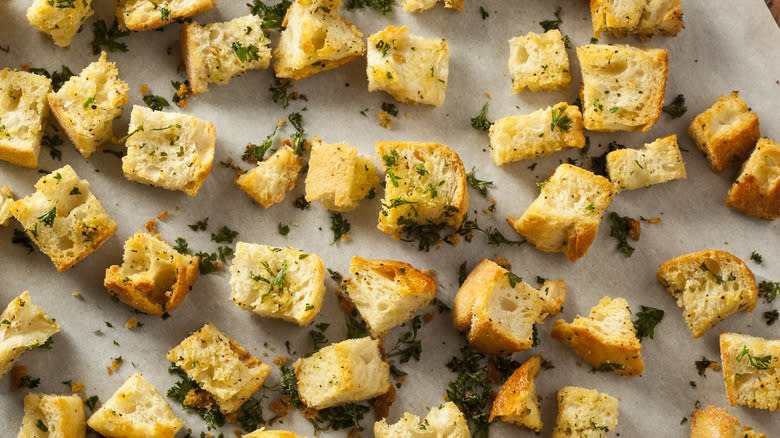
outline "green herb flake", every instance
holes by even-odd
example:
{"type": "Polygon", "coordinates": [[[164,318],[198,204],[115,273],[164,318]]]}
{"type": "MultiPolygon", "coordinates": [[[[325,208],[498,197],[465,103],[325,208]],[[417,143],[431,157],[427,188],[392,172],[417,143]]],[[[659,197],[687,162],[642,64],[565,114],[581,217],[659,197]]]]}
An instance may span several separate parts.
{"type": "Polygon", "coordinates": [[[515,288],[517,284],[523,281],[523,279],[515,274],[509,271],[506,271],[504,275],[508,278],[511,288],[515,288]]]}
{"type": "Polygon", "coordinates": [[[561,15],[562,9],[561,7],[558,7],[555,12],[556,20],[546,20],[539,22],[539,24],[545,32],[555,29],[559,29],[559,28],[562,23],[561,15]]]}
{"type": "Polygon", "coordinates": [[[483,106],[481,112],[477,116],[470,119],[471,123],[471,127],[477,130],[488,131],[493,123],[487,119],[486,114],[487,107],[489,102],[486,102],[483,106]]]}
{"type": "Polygon", "coordinates": [[[336,213],[331,215],[331,226],[330,228],[333,233],[333,243],[338,241],[350,231],[351,225],[340,213],[336,213]]]}
{"type": "Polygon", "coordinates": [[[568,116],[564,114],[567,108],[568,107],[561,107],[559,108],[553,108],[551,111],[551,125],[550,130],[554,131],[556,127],[562,132],[567,132],[570,130],[572,121],[568,116]]]}
{"type": "Polygon", "coordinates": [[[699,268],[703,271],[708,273],[714,278],[715,282],[719,285],[724,283],[724,281],[722,277],[711,270],[705,262],[702,262],[699,268]]]}
{"type": "Polygon", "coordinates": [[[632,219],[626,216],[621,216],[615,212],[611,212],[609,216],[612,223],[610,231],[610,236],[615,238],[618,242],[617,249],[626,257],[631,257],[635,250],[635,248],[630,245],[627,240],[629,229],[629,221],[632,219]]]}
{"type": "Polygon", "coordinates": [[[260,60],[259,48],[254,45],[243,46],[239,41],[233,43],[231,47],[238,58],[242,63],[246,63],[248,61],[253,61],[260,60]]]}
{"type": "Polygon", "coordinates": [[[736,358],[736,362],[741,362],[743,358],[747,357],[747,361],[750,366],[759,370],[764,370],[768,369],[772,361],[772,355],[759,356],[755,356],[752,354],[747,346],[743,346],[743,348],[736,358]]]}
{"type": "MultiPolygon", "coordinates": [[[[96,97],[97,96],[93,96],[87,99],[86,99],[82,106],[83,109],[87,109],[94,104],[96,97]]],[[[94,106],[93,109],[97,107],[95,106],[94,106]]]]}
{"type": "Polygon", "coordinates": [[[272,29],[283,30],[282,24],[288,8],[289,8],[292,3],[288,0],[283,0],[275,5],[269,6],[265,5],[261,0],[253,0],[251,4],[248,4],[250,13],[257,16],[260,16],[263,20],[262,28],[270,30],[272,29]]]}
{"type": "Polygon", "coordinates": [[[161,96],[151,95],[143,95],[143,101],[147,106],[153,110],[157,111],[161,111],[162,109],[170,106],[169,102],[165,98],[161,96]]]}
{"type": "Polygon", "coordinates": [[[762,264],[763,260],[763,258],[761,254],[760,254],[756,251],[752,251],[750,257],[751,260],[758,264],[762,264]]]}
{"type": "Polygon", "coordinates": [[[119,30],[117,21],[115,20],[110,28],[108,28],[104,20],[100,19],[93,22],[93,41],[91,42],[91,46],[93,54],[97,54],[101,52],[102,48],[106,49],[110,52],[114,52],[118,51],[123,52],[128,52],[127,44],[117,41],[120,38],[128,36],[132,33],[128,30],[122,31],[119,30]]]}
{"type": "Polygon", "coordinates": [[[672,103],[668,105],[662,107],[662,111],[668,114],[672,119],[676,119],[681,117],[687,112],[687,108],[685,98],[682,94],[676,96],[672,103]]]}
{"type": "Polygon", "coordinates": [[[638,319],[633,322],[636,329],[637,336],[640,340],[645,337],[654,338],[654,330],[657,324],[660,323],[664,315],[664,311],[656,308],[648,307],[641,305],[641,311],[636,313],[638,319]]]}
{"type": "Polygon", "coordinates": [[[494,187],[494,183],[490,181],[478,179],[475,175],[475,168],[472,168],[471,172],[467,173],[466,178],[469,185],[480,193],[483,197],[487,197],[487,191],[489,187],[494,187]]]}
{"type": "Polygon", "coordinates": [[[288,225],[284,225],[281,223],[279,223],[278,226],[278,233],[283,236],[287,236],[289,233],[290,229],[288,225]]]}

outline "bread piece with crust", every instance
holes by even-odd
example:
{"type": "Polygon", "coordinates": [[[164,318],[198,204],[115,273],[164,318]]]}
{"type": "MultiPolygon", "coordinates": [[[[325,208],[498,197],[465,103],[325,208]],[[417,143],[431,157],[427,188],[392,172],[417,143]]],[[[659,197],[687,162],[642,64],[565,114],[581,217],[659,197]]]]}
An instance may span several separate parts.
{"type": "Polygon", "coordinates": [[[510,216],[507,221],[517,232],[525,237],[536,249],[546,252],[564,252],[572,263],[586,254],[598,231],[600,221],[615,193],[614,185],[606,178],[569,164],[561,164],[547,180],[539,184],[541,193],[526,210],[520,218],[510,216]]]}
{"type": "Polygon", "coordinates": [[[410,13],[421,12],[435,7],[438,3],[442,3],[444,7],[455,9],[461,12],[465,0],[401,0],[401,4],[404,11],[410,13]]]}
{"type": "Polygon", "coordinates": [[[502,421],[515,425],[520,428],[525,427],[538,433],[542,430],[541,406],[540,399],[536,392],[536,386],[534,380],[540,373],[542,358],[540,353],[529,359],[513,372],[502,386],[492,405],[489,421],[491,422],[497,417],[502,421]]]}
{"type": "Polygon", "coordinates": [[[726,409],[713,407],[711,405],[701,410],[694,410],[691,416],[691,427],[690,438],[766,438],[766,434],[757,432],[748,427],[741,427],[740,421],[735,417],[729,414],[726,409]]]}
{"type": "Polygon", "coordinates": [[[549,91],[567,88],[571,80],[569,69],[569,60],[563,36],[557,28],[540,34],[532,32],[522,36],[517,36],[509,40],[510,52],[508,63],[513,93],[518,93],[527,87],[531,91],[549,91]]]}
{"type": "Polygon", "coordinates": [[[630,34],[636,34],[644,41],[650,40],[659,35],[674,36],[684,27],[683,14],[680,0],[591,0],[590,5],[594,37],[599,38],[602,31],[619,38],[624,38],[630,34]]]}
{"type": "Polygon", "coordinates": [[[95,12],[91,6],[92,0],[34,0],[27,11],[27,18],[30,24],[40,31],[50,36],[56,45],[62,47],[68,47],[76,33],[80,30],[83,24],[95,12]]]}
{"type": "Polygon", "coordinates": [[[748,215],[770,220],[780,219],[780,146],[770,139],[763,138],[758,140],[757,145],[748,159],[744,164],[739,175],[729,191],[725,204],[729,207],[748,215]]]}
{"type": "Polygon", "coordinates": [[[372,157],[359,153],[358,148],[349,146],[345,143],[328,144],[323,142],[315,136],[312,142],[311,154],[308,162],[309,166],[305,182],[306,200],[312,202],[319,200],[326,209],[334,211],[349,211],[357,207],[357,202],[366,197],[369,193],[378,183],[377,168],[372,157]]]}
{"type": "Polygon", "coordinates": [[[60,331],[59,324],[48,316],[42,308],[32,303],[29,293],[26,291],[10,302],[0,316],[0,321],[8,321],[8,324],[0,324],[0,379],[11,370],[13,365],[25,351],[44,345],[49,338],[60,331]]]}
{"type": "Polygon", "coordinates": [[[575,353],[587,361],[594,369],[605,372],[612,372],[625,376],[641,375],[644,367],[640,351],[642,347],[636,335],[636,330],[631,319],[631,313],[627,301],[622,298],[603,297],[597,305],[592,308],[588,317],[584,318],[578,315],[571,324],[561,320],[556,320],[551,333],[551,337],[573,348],[575,353]]]}
{"type": "Polygon", "coordinates": [[[44,76],[26,72],[7,69],[0,70],[0,159],[23,167],[36,168],[42,139],[49,113],[49,108],[46,102],[47,95],[51,90],[51,79],[44,76]]]}
{"type": "Polygon", "coordinates": [[[134,31],[148,31],[164,26],[172,22],[181,20],[209,10],[216,6],[218,0],[114,0],[116,4],[116,15],[119,28],[123,30],[128,29],[134,31]]]}
{"type": "Polygon", "coordinates": [[[397,422],[389,426],[384,418],[374,424],[374,434],[376,438],[471,438],[467,422],[463,414],[453,402],[447,402],[442,405],[431,408],[424,420],[408,412],[397,422]]]}
{"type": "Polygon", "coordinates": [[[608,438],[608,432],[614,430],[618,422],[618,400],[606,394],[579,387],[567,386],[560,389],[557,394],[558,402],[558,414],[551,438],[608,438]]]}
{"type": "Polygon", "coordinates": [[[748,267],[739,258],[725,251],[709,250],[683,255],[660,265],[656,278],[677,301],[677,305],[683,309],[684,318],[693,336],[697,338],[726,318],[739,311],[752,311],[756,304],[758,292],[754,276],[748,267]]]}
{"type": "Polygon", "coordinates": [[[773,411],[780,409],[780,339],[768,339],[736,333],[724,332],[720,336],[720,351],[722,368],[728,400],[731,406],[737,405],[773,411]]]}
{"type": "Polygon", "coordinates": [[[266,430],[263,428],[242,436],[242,438],[307,438],[299,436],[292,431],[272,430],[266,430]]]}
{"type": "Polygon", "coordinates": [[[267,208],[282,201],[288,192],[293,189],[300,171],[306,163],[290,146],[282,146],[269,157],[261,162],[254,168],[236,178],[236,184],[256,202],[263,208],[267,208]]]}
{"type": "Polygon", "coordinates": [[[15,201],[12,193],[9,186],[0,186],[0,226],[7,226],[12,215],[12,209],[15,201]]]}
{"type": "Polygon", "coordinates": [[[28,393],[24,398],[24,416],[21,429],[16,438],[86,438],[86,424],[82,399],[77,395],[61,395],[28,393]]]}
{"type": "Polygon", "coordinates": [[[683,159],[678,146],[676,135],[670,135],[645,145],[643,149],[636,149],[622,148],[608,153],[606,157],[606,168],[610,179],[618,191],[632,190],[678,179],[686,179],[686,173],[683,159]]]}

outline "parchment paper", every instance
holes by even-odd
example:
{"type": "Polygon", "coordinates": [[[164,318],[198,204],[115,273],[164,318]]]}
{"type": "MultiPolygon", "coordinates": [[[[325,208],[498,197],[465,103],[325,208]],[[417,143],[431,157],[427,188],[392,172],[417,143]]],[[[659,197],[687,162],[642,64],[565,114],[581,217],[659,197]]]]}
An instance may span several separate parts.
{"type": "MultiPolygon", "coordinates": [[[[91,187],[119,228],[101,249],[60,275],[45,255],[10,244],[16,223],[0,230],[0,303],[2,307],[25,289],[63,327],[51,350],[28,351],[19,362],[42,381],[35,392],[68,393],[64,380],[84,381],[87,396],[97,394],[104,402],[132,372],[140,372],[163,393],[176,381],[167,371],[166,352],[209,320],[254,354],[269,362],[278,356],[298,357],[312,348],[307,329],[253,315],[230,303],[228,269],[199,278],[187,300],[164,321],[158,316],[138,315],[128,306],[112,301],[102,284],[106,267],[121,263],[123,241],[164,210],[171,212],[157,227],[168,242],[184,236],[192,249],[217,250],[209,235],[224,224],[240,232],[238,240],[303,249],[318,254],[329,268],[346,274],[352,255],[408,261],[419,268],[436,270],[440,299],[451,305],[457,289],[458,266],[465,260],[471,270],[481,258],[505,257],[514,272],[533,284],[535,276],[565,279],[570,287],[561,317],[569,320],[589,312],[602,296],[626,297],[634,313],[644,304],[667,312],[652,338],[643,340],[644,375],[628,378],[593,372],[569,349],[548,337],[554,317],[538,327],[542,346],[512,356],[521,362],[540,351],[556,366],[537,378],[537,391],[543,398],[544,437],[550,435],[557,414],[556,391],[567,384],[592,388],[620,398],[620,418],[615,437],[688,437],[690,422],[679,424],[697,405],[726,407],[744,423],[771,436],[780,436],[779,414],[761,410],[728,406],[721,372],[707,372],[706,378],[699,376],[693,362],[704,357],[719,361],[718,336],[724,330],[778,338],[780,325],[767,326],[760,314],[773,308],[761,299],[752,313],[740,312],[693,340],[673,299],[654,278],[658,265],[681,254],[706,249],[724,249],[745,260],[759,279],[780,279],[780,223],[751,218],[724,207],[723,200],[738,171],[733,168],[715,174],[685,132],[692,118],[733,89],[760,115],[762,135],[780,140],[777,106],[780,96],[780,32],[762,0],[684,0],[685,28],[677,37],[660,37],[647,44],[669,49],[670,71],[665,102],[684,93],[689,111],[678,121],[665,116],[647,133],[590,134],[592,155],[600,155],[611,140],[634,147],[669,134],[678,134],[689,179],[618,194],[608,210],[633,217],[662,217],[661,224],[642,224],[642,236],[631,259],[618,252],[606,216],[588,254],[573,265],[561,254],[544,254],[530,247],[489,247],[481,234],[455,248],[444,243],[426,254],[375,229],[380,199],[362,201],[357,209],[344,216],[351,222],[350,241],[331,244],[330,215],[317,202],[304,212],[293,207],[292,200],[303,193],[303,175],[283,203],[263,210],[233,184],[233,172],[216,164],[230,157],[237,161],[248,142],[260,143],[280,118],[301,110],[308,139],[314,132],[327,143],[344,141],[373,156],[375,140],[441,141],[459,153],[468,170],[475,166],[478,178],[494,181],[488,200],[471,191],[470,217],[477,215],[482,226],[495,225],[509,238],[519,238],[504,221],[508,215],[520,215],[538,194],[536,183],[547,177],[559,163],[573,157],[582,166],[585,157],[577,150],[497,168],[489,158],[487,134],[470,128],[469,119],[478,114],[489,93],[488,117],[493,120],[576,99],[581,82],[574,46],[590,43],[592,32],[587,2],[579,0],[533,1],[468,0],[462,13],[440,8],[413,15],[402,12],[399,5],[385,17],[372,10],[342,11],[367,36],[389,25],[408,24],[415,35],[447,38],[451,52],[447,99],[443,107],[401,105],[390,131],[376,124],[381,102],[395,102],[388,94],[367,92],[364,58],[294,84],[294,90],[307,96],[284,109],[271,101],[272,71],[252,72],[190,100],[183,112],[211,121],[217,128],[216,160],[210,176],[196,197],[130,182],[123,177],[117,156],[98,152],[88,162],[65,140],[61,161],[52,160],[44,147],[39,166],[50,171],[69,162],[91,187]],[[508,38],[542,29],[537,22],[553,19],[556,6],[563,6],[561,31],[571,38],[572,86],[565,91],[512,94],[507,70],[508,38]],[[186,226],[208,216],[210,232],[194,232],[186,226]],[[121,355],[125,363],[110,377],[106,370],[112,358],[121,355]],[[123,324],[134,315],[144,327],[128,330],[123,324]],[[753,250],[764,256],[761,266],[747,259],[753,250]],[[280,222],[292,228],[285,238],[276,231],[280,222]],[[492,217],[483,212],[493,198],[497,205],[492,217]],[[292,355],[284,350],[287,339],[292,343],[292,355]],[[491,14],[482,20],[480,5],[491,14]]],[[[0,44],[11,49],[0,53],[0,68],[27,64],[52,70],[66,64],[76,73],[98,57],[90,51],[93,18],[88,20],[67,51],[26,23],[27,0],[0,1],[0,44]]],[[[409,373],[387,420],[395,423],[407,410],[423,418],[429,407],[440,405],[452,375],[444,365],[466,341],[452,328],[448,312],[423,326],[423,358],[400,367],[409,373]]],[[[141,85],[171,100],[171,80],[184,80],[177,39],[182,25],[172,24],[159,31],[136,33],[126,38],[128,53],[108,53],[130,86],[130,104],[142,104],[141,85]]],[[[12,437],[21,425],[23,392],[12,392],[8,376],[0,384],[0,430],[12,437]]],[[[17,197],[29,195],[40,173],[0,161],[0,184],[10,185],[17,197]]],[[[315,323],[331,323],[326,335],[332,343],[345,339],[343,316],[330,292],[315,323]]],[[[244,1],[222,0],[216,9],[195,17],[200,24],[227,20],[248,13],[244,1]]],[[[296,411],[273,428],[287,428],[312,437],[312,426],[296,411]]],[[[499,423],[491,427],[491,437],[529,436],[533,433],[499,423]]],[[[167,400],[195,433],[207,429],[200,418],[167,400]]],[[[127,104],[124,115],[114,123],[117,136],[125,135],[131,106],[127,104]]],[[[112,21],[112,2],[96,1],[99,17],[112,21]]],[[[361,436],[372,437],[372,415],[367,416],[361,436]]],[[[643,44],[636,39],[618,40],[602,37],[600,41],[643,44]]],[[[390,346],[405,329],[395,329],[387,338],[390,346]]],[[[276,367],[266,385],[278,384],[276,367]]],[[[347,436],[345,430],[321,436],[347,436]]],[[[236,424],[223,429],[231,437],[236,424]]]]}

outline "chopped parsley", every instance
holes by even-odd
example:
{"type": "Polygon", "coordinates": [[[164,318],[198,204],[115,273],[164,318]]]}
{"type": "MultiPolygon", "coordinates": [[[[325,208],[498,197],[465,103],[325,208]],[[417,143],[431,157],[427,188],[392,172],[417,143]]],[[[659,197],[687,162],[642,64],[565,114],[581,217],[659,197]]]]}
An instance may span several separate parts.
{"type": "Polygon", "coordinates": [[[752,354],[747,346],[743,346],[742,350],[736,358],[736,362],[741,362],[744,357],[746,357],[747,361],[750,366],[759,370],[764,370],[768,369],[771,363],[772,359],[772,355],[759,356],[755,356],[752,354]]]}
{"type": "Polygon", "coordinates": [[[220,243],[226,242],[229,243],[233,243],[235,239],[240,234],[236,231],[232,230],[226,226],[224,226],[216,233],[211,233],[211,240],[215,242],[220,243]]]}
{"type": "Polygon", "coordinates": [[[291,135],[290,139],[293,145],[293,149],[297,155],[302,155],[304,150],[305,142],[304,136],[305,132],[302,125],[303,122],[302,117],[299,112],[295,112],[288,115],[288,119],[296,131],[291,135]]]}
{"type": "Polygon", "coordinates": [[[351,225],[340,213],[335,213],[331,215],[331,229],[333,233],[333,241],[334,243],[338,241],[345,235],[350,231],[351,225]]]}
{"type": "Polygon", "coordinates": [[[702,359],[698,361],[695,361],[695,366],[699,375],[702,376],[706,377],[705,372],[708,369],[712,368],[712,365],[717,363],[716,362],[708,360],[706,357],[702,356],[702,359]]]}
{"type": "Polygon", "coordinates": [[[621,149],[623,149],[626,147],[613,141],[609,143],[607,152],[606,150],[602,155],[590,157],[590,163],[591,171],[596,174],[603,176],[607,176],[606,165],[606,155],[610,152],[621,149]]]}
{"type": "Polygon", "coordinates": [[[482,6],[480,6],[480,14],[482,19],[485,20],[489,15],[489,14],[486,9],[482,6]]]}
{"type": "Polygon", "coordinates": [[[560,24],[562,24],[561,13],[563,8],[558,7],[555,12],[556,20],[545,20],[538,23],[543,28],[545,32],[555,29],[559,29],[560,24]]]}
{"type": "Polygon", "coordinates": [[[16,244],[24,247],[28,249],[28,254],[33,252],[33,248],[32,241],[27,234],[15,228],[12,239],[12,244],[16,244]]]}
{"type": "Polygon", "coordinates": [[[249,432],[259,429],[267,423],[263,415],[262,397],[261,399],[250,398],[242,405],[238,414],[238,421],[244,431],[249,432]]]}
{"type": "Polygon", "coordinates": [[[53,227],[54,220],[56,219],[56,206],[57,202],[55,200],[55,204],[50,209],[36,218],[40,221],[45,225],[50,226],[48,227],[53,227]]]}
{"type": "Polygon", "coordinates": [[[200,274],[205,275],[212,273],[217,272],[220,268],[217,261],[217,254],[200,251],[194,255],[199,258],[199,264],[198,266],[200,274]]]}
{"type": "Polygon", "coordinates": [[[553,108],[551,111],[551,131],[554,131],[556,127],[562,132],[567,132],[570,130],[572,121],[568,116],[564,114],[567,108],[568,107],[562,107],[558,108],[553,108]]]}
{"type": "Polygon", "coordinates": [[[151,95],[143,95],[143,101],[147,106],[153,110],[159,111],[165,108],[170,106],[169,102],[165,98],[161,96],[151,95]]]}
{"type": "Polygon", "coordinates": [[[243,46],[239,41],[233,43],[231,47],[238,58],[242,63],[246,63],[248,61],[260,60],[259,49],[257,46],[253,45],[243,46]]]}
{"type": "Polygon", "coordinates": [[[178,237],[175,241],[176,245],[173,246],[174,249],[181,254],[191,254],[190,250],[188,246],[188,242],[183,238],[182,237],[178,237]]]}
{"type": "Polygon", "coordinates": [[[289,105],[289,97],[287,90],[290,86],[290,81],[287,79],[275,79],[275,83],[268,88],[271,93],[273,102],[279,104],[286,109],[289,105]]]}
{"type": "Polygon", "coordinates": [[[465,281],[467,277],[467,262],[465,261],[459,266],[458,275],[458,282],[459,286],[462,286],[465,281]]]}
{"type": "Polygon", "coordinates": [[[467,347],[461,347],[460,352],[461,356],[452,358],[447,364],[449,370],[457,375],[454,381],[449,382],[446,394],[449,400],[453,402],[461,411],[472,426],[472,436],[476,438],[488,438],[490,401],[493,390],[490,381],[487,377],[486,372],[487,367],[482,363],[486,355],[471,350],[467,347]]]}
{"type": "Polygon", "coordinates": [[[86,101],[82,104],[82,108],[84,109],[87,109],[91,107],[92,106],[94,110],[97,107],[93,105],[95,101],[96,97],[97,96],[92,96],[85,100],[86,101]]]}
{"type": "Polygon", "coordinates": [[[128,36],[132,33],[128,30],[122,31],[119,30],[116,18],[110,28],[108,28],[104,20],[100,19],[93,22],[93,38],[91,45],[93,54],[98,54],[104,48],[111,52],[119,51],[123,52],[127,52],[128,49],[126,44],[116,40],[119,38],[128,36]]]}
{"type": "Polygon", "coordinates": [[[265,5],[261,0],[253,0],[252,4],[248,4],[249,8],[251,14],[261,17],[263,20],[262,29],[272,29],[283,30],[282,24],[286,13],[292,2],[288,0],[283,0],[275,5],[269,6],[265,5]]]}
{"type": "Polygon", "coordinates": [[[750,257],[750,259],[754,261],[758,264],[762,264],[763,260],[763,259],[762,255],[755,251],[752,251],[750,257]]]}
{"type": "Polygon", "coordinates": [[[278,226],[278,233],[283,236],[287,236],[289,233],[290,229],[288,225],[284,225],[281,223],[279,223],[278,226]]]}
{"type": "Polygon", "coordinates": [[[780,290],[780,282],[774,282],[763,280],[761,280],[758,286],[759,295],[763,297],[767,303],[772,303],[780,290]]]}
{"type": "Polygon", "coordinates": [[[641,305],[641,311],[636,313],[638,319],[634,323],[637,332],[637,336],[640,340],[645,337],[654,338],[654,330],[657,324],[660,323],[664,315],[664,311],[656,308],[648,307],[641,305]]]}
{"type": "Polygon", "coordinates": [[[20,380],[18,386],[20,388],[26,388],[33,389],[39,386],[40,382],[40,378],[33,378],[28,375],[24,375],[20,380]]]}
{"type": "Polygon", "coordinates": [[[166,395],[180,402],[185,410],[192,409],[205,421],[209,431],[225,425],[225,417],[220,411],[215,402],[209,409],[189,406],[183,403],[187,395],[191,390],[202,391],[198,384],[188,376],[184,370],[172,362],[168,369],[169,373],[178,376],[180,380],[167,390],[166,395]]]}
{"type": "Polygon", "coordinates": [[[29,72],[42,75],[52,80],[52,88],[55,92],[59,90],[65,82],[67,82],[74,74],[67,66],[61,65],[61,72],[56,71],[56,70],[50,73],[45,69],[41,68],[30,68],[29,72]]]}
{"type": "Polygon", "coordinates": [[[630,223],[631,218],[626,216],[621,216],[615,212],[611,212],[609,216],[612,223],[610,231],[610,236],[615,238],[618,242],[617,249],[626,257],[630,257],[636,249],[628,243],[627,239],[629,232],[630,223]]]}
{"type": "Polygon", "coordinates": [[[724,283],[724,282],[723,278],[719,275],[718,275],[709,268],[705,262],[702,262],[699,268],[703,271],[708,273],[714,278],[715,282],[719,285],[724,283]]]}
{"type": "Polygon", "coordinates": [[[304,406],[304,405],[299,396],[297,385],[297,380],[294,369],[284,365],[280,367],[281,373],[280,386],[283,393],[288,397],[290,402],[293,407],[300,408],[304,406]]]}
{"type": "Polygon", "coordinates": [[[775,310],[769,311],[763,313],[763,317],[765,320],[766,324],[770,326],[774,324],[778,319],[780,316],[780,314],[776,308],[775,310]]]}
{"type": "Polygon", "coordinates": [[[397,116],[399,112],[395,104],[391,103],[383,102],[381,105],[381,109],[391,115],[395,117],[397,116]]]}
{"type": "Polygon", "coordinates": [[[266,154],[273,144],[273,140],[280,125],[277,124],[274,129],[264,140],[260,145],[248,144],[246,149],[242,156],[242,160],[249,162],[259,162],[263,161],[266,154]]]}
{"type": "Polygon", "coordinates": [[[309,333],[313,345],[312,354],[319,350],[329,342],[325,334],[325,333],[329,326],[329,324],[325,323],[320,323],[315,326],[317,330],[310,330],[309,333]]]}
{"type": "Polygon", "coordinates": [[[593,367],[592,372],[600,371],[601,372],[610,372],[614,371],[623,370],[624,369],[623,365],[618,363],[605,362],[600,364],[598,368],[594,368],[593,367]]]}
{"type": "Polygon", "coordinates": [[[47,427],[43,422],[41,419],[38,419],[35,424],[36,427],[40,430],[44,432],[48,432],[49,431],[47,427]]]}
{"type": "Polygon", "coordinates": [[[488,187],[494,187],[494,183],[490,181],[484,180],[479,180],[475,175],[475,168],[472,168],[471,172],[467,173],[466,178],[469,185],[480,193],[483,197],[487,197],[487,191],[488,187]]]}
{"type": "Polygon", "coordinates": [[[472,128],[477,130],[488,131],[493,123],[487,119],[486,114],[487,107],[489,102],[486,102],[483,106],[481,112],[477,116],[470,119],[472,128]]]}
{"type": "Polygon", "coordinates": [[[62,160],[62,152],[56,148],[64,143],[62,139],[59,135],[55,134],[53,135],[44,135],[42,139],[41,144],[49,149],[49,153],[51,158],[57,160],[62,160]]]}
{"type": "Polygon", "coordinates": [[[99,399],[98,395],[92,395],[86,399],[85,403],[89,409],[94,411],[99,401],[99,399]]]}
{"type": "Polygon", "coordinates": [[[167,3],[163,3],[161,4],[155,4],[154,8],[159,9],[161,16],[161,20],[166,21],[170,21],[170,11],[169,7],[167,3]]]}
{"type": "Polygon", "coordinates": [[[208,225],[208,217],[205,218],[201,220],[199,220],[194,224],[188,225],[189,228],[194,231],[204,231],[207,229],[208,225]]]}
{"type": "Polygon", "coordinates": [[[346,6],[348,10],[367,8],[366,7],[372,8],[384,15],[392,10],[392,6],[395,0],[348,0],[346,6]]]}
{"type": "Polygon", "coordinates": [[[668,114],[672,119],[676,119],[681,117],[687,112],[687,108],[685,98],[682,94],[677,95],[671,104],[663,106],[662,111],[668,114]]]}
{"type": "Polygon", "coordinates": [[[407,363],[411,358],[419,362],[422,349],[421,341],[417,338],[419,330],[421,326],[421,317],[418,315],[411,320],[411,330],[403,334],[396,342],[392,348],[387,354],[387,358],[394,357],[399,357],[399,363],[407,363]]]}
{"type": "Polygon", "coordinates": [[[511,288],[515,288],[517,284],[522,282],[523,280],[522,278],[513,273],[509,271],[506,271],[504,275],[508,278],[511,288]]]}

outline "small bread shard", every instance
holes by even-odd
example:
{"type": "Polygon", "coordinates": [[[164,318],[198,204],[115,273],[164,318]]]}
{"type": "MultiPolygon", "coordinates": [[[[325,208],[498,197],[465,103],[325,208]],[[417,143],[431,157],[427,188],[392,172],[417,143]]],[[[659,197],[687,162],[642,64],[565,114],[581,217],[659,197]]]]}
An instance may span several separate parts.
{"type": "Polygon", "coordinates": [[[686,179],[685,164],[679,149],[676,135],[670,135],[645,145],[643,149],[619,149],[608,153],[606,157],[606,168],[610,179],[618,191],[632,190],[679,179],[686,179]]]}
{"type": "Polygon", "coordinates": [[[12,209],[15,201],[12,193],[9,186],[0,186],[0,226],[7,226],[12,215],[12,209]]]}
{"type": "Polygon", "coordinates": [[[744,164],[739,175],[729,191],[725,204],[729,207],[748,215],[769,220],[780,218],[780,146],[770,139],[763,138],[758,140],[757,145],[748,159],[744,164]]]}
{"type": "Polygon", "coordinates": [[[269,157],[261,162],[254,168],[236,178],[236,184],[256,202],[265,209],[282,201],[288,192],[294,188],[300,171],[306,163],[290,146],[282,146],[269,157]]]}
{"type": "Polygon", "coordinates": [[[44,345],[49,338],[60,331],[59,324],[48,316],[42,308],[32,303],[29,293],[26,291],[10,302],[0,316],[0,321],[4,321],[0,326],[0,379],[11,370],[13,365],[25,351],[44,345]]]}
{"type": "Polygon", "coordinates": [[[524,427],[538,433],[542,430],[541,406],[540,399],[536,392],[536,386],[534,380],[540,373],[542,359],[541,354],[537,354],[518,367],[502,386],[492,405],[489,421],[492,422],[496,418],[519,427],[524,427]]]}

